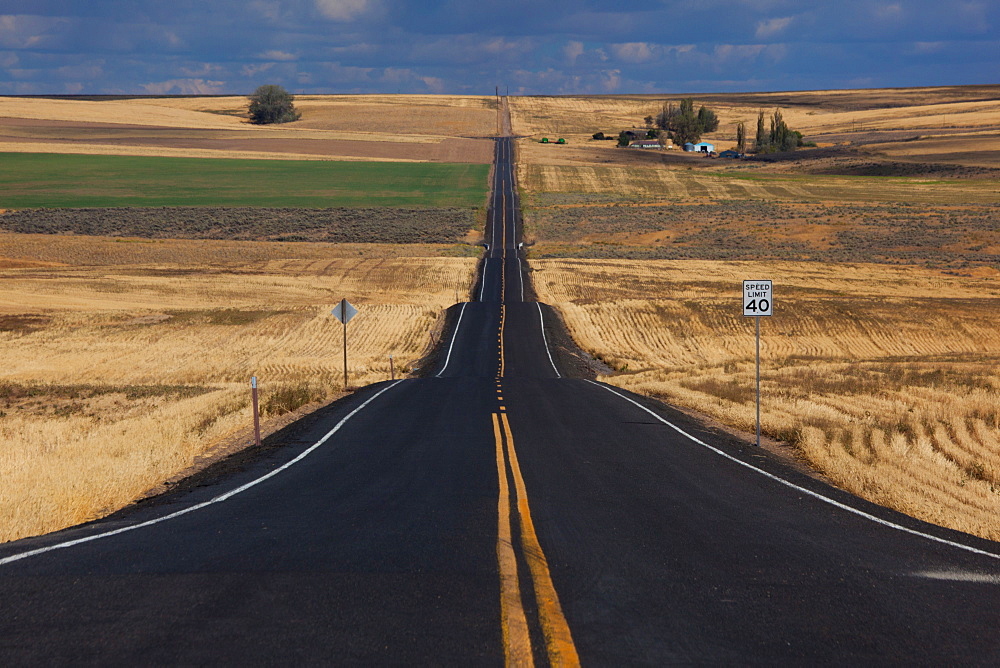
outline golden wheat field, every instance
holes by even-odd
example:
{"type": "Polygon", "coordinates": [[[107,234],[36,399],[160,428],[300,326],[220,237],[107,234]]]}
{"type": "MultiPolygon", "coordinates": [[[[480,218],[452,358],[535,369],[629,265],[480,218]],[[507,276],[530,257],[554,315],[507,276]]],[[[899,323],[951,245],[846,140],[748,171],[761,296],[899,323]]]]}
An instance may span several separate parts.
{"type": "Polygon", "coordinates": [[[1000,287],[994,278],[953,277],[932,270],[884,265],[686,261],[531,260],[538,296],[559,308],[577,344],[618,371],[603,381],[692,408],[749,433],[754,430],[754,322],[741,316],[741,280],[768,278],[774,280],[775,316],[762,319],[763,433],[790,443],[816,469],[850,492],[922,519],[992,539],[1000,539],[1000,336],[995,317],[1000,311],[1000,287]]]}
{"type": "MultiPolygon", "coordinates": [[[[772,173],[749,176],[710,172],[703,170],[670,169],[661,167],[608,165],[551,165],[526,162],[518,165],[519,182],[529,196],[597,194],[606,196],[609,202],[621,198],[642,202],[670,203],[747,200],[789,202],[870,203],[901,201],[937,205],[954,204],[1000,204],[1000,186],[993,180],[951,181],[929,178],[891,178],[877,180],[844,176],[778,174],[772,173]]],[[[707,162],[704,158],[690,158],[707,162]]]]}
{"type": "Polygon", "coordinates": [[[236,129],[259,133],[287,133],[302,130],[335,130],[366,134],[462,136],[466,135],[489,136],[496,133],[496,115],[494,98],[478,96],[411,95],[311,95],[295,97],[295,106],[303,114],[300,121],[279,126],[253,126],[246,120],[247,98],[239,96],[201,97],[176,97],[94,100],[0,97],[0,118],[105,123],[190,129],[236,129]]]}
{"type": "MultiPolygon", "coordinates": [[[[704,104],[716,110],[720,118],[719,130],[711,136],[716,140],[734,140],[736,124],[743,121],[751,131],[755,126],[758,112],[780,108],[790,126],[810,135],[837,134],[848,132],[920,129],[976,132],[995,131],[1000,123],[1000,86],[939,89],[927,88],[886,90],[816,91],[762,94],[728,94],[693,95],[696,105],[704,104]]],[[[510,99],[512,122],[519,133],[535,136],[588,136],[596,132],[645,126],[643,120],[648,115],[656,116],[666,101],[677,102],[688,95],[644,96],[603,96],[515,97],[510,99]]]]}
{"type": "Polygon", "coordinates": [[[342,387],[342,330],[329,311],[343,297],[360,309],[348,328],[349,372],[352,387],[390,378],[389,355],[394,355],[397,372],[408,371],[429,345],[443,309],[469,294],[476,260],[441,256],[446,247],[124,240],[0,234],[0,341],[0,409],[3,413],[0,493],[1,541],[55,530],[112,512],[187,467],[217,443],[247,428],[251,421],[248,384],[251,375],[259,376],[264,417],[270,420],[301,405],[337,397],[342,387]]]}
{"type": "Polygon", "coordinates": [[[493,97],[350,95],[346,96],[300,96],[294,101],[302,119],[277,126],[249,124],[247,117],[247,98],[238,96],[194,98],[151,98],[88,100],[0,97],[0,147],[2,151],[268,159],[304,159],[490,162],[492,143],[482,139],[496,134],[497,114],[493,97]]]}
{"type": "MultiPolygon", "coordinates": [[[[302,114],[302,119],[294,124],[294,128],[396,135],[479,136],[487,137],[496,134],[496,115],[494,98],[478,96],[430,95],[303,95],[295,97],[295,106],[302,114]]],[[[125,104],[138,105],[154,104],[167,109],[225,115],[245,126],[246,98],[235,96],[200,98],[169,98],[130,100],[125,104]]]]}
{"type": "Polygon", "coordinates": [[[780,109],[787,124],[833,152],[798,151],[793,159],[770,164],[708,159],[679,150],[645,151],[618,149],[615,141],[594,141],[590,136],[598,130],[612,137],[625,128],[646,128],[644,118],[656,115],[666,101],[678,102],[681,96],[517,97],[510,102],[514,130],[525,137],[518,142],[518,178],[528,196],[551,193],[596,193],[658,201],[685,199],[764,199],[780,201],[915,201],[931,203],[996,202],[1000,197],[994,174],[975,174],[975,170],[1000,168],[1000,86],[951,88],[714,95],[695,96],[696,105],[705,104],[717,112],[720,122],[719,129],[702,137],[721,150],[735,147],[736,124],[743,121],[752,144],[758,112],[780,109]],[[940,179],[942,165],[971,170],[971,177],[958,182],[940,179]],[[568,139],[567,145],[541,144],[541,137],[568,139]]]}

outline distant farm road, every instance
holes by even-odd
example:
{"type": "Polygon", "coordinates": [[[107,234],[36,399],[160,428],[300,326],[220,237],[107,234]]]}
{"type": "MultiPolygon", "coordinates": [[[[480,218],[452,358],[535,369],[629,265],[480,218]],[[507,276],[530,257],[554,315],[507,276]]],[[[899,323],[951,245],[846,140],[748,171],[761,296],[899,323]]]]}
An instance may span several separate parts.
{"type": "Polygon", "coordinates": [[[93,236],[168,239],[202,239],[268,241],[299,241],[345,243],[455,243],[477,225],[474,210],[454,207],[436,208],[337,208],[315,209],[241,207],[183,207],[125,208],[31,209],[0,214],[0,232],[29,234],[69,234],[93,236]]]}

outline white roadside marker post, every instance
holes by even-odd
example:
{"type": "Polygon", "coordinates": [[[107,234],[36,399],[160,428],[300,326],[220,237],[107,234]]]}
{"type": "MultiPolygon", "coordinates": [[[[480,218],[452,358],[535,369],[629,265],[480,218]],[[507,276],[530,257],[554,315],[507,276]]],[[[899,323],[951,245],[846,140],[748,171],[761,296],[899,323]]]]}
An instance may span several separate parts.
{"type": "Polygon", "coordinates": [[[756,445],[760,447],[761,435],[760,355],[760,318],[773,315],[772,280],[743,280],[743,316],[748,317],[754,317],[756,326],[756,445]]]}
{"type": "Polygon", "coordinates": [[[391,353],[389,356],[390,368],[391,380],[395,381],[394,366],[393,356],[391,353]]]}
{"type": "Polygon", "coordinates": [[[343,325],[343,360],[344,382],[344,390],[346,391],[348,387],[347,347],[347,324],[358,312],[356,308],[343,298],[331,312],[343,325]]]}
{"type": "Polygon", "coordinates": [[[252,376],[251,381],[253,416],[255,444],[258,448],[261,444],[259,410],[258,393],[257,376],[252,376]]]}

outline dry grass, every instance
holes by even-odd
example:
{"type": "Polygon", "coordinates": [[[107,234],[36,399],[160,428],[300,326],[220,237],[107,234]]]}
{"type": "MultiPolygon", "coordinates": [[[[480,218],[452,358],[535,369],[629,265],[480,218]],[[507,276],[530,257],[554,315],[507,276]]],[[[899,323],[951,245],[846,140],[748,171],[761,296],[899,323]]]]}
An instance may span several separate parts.
{"type": "MultiPolygon", "coordinates": [[[[525,214],[525,233],[531,258],[575,257],[632,259],[811,260],[819,262],[856,262],[921,265],[966,274],[997,276],[1000,257],[1000,215],[995,205],[934,206],[910,203],[889,203],[876,205],[805,203],[781,203],[735,199],[728,201],[662,205],[564,206],[557,204],[531,210],[525,214]]],[[[546,198],[557,203],[555,194],[546,198]]]]}
{"type": "Polygon", "coordinates": [[[303,402],[335,398],[342,382],[340,325],[328,314],[339,298],[348,297],[361,311],[347,329],[351,386],[389,378],[388,354],[394,354],[397,368],[407,369],[424,352],[442,309],[469,294],[476,259],[437,257],[451,248],[272,243],[143,241],[0,234],[0,272],[4,280],[0,298],[0,408],[3,412],[0,497],[0,541],[46,532],[112,512],[189,465],[201,454],[250,423],[247,383],[251,374],[260,377],[264,410],[276,414],[303,402]]]}
{"type": "Polygon", "coordinates": [[[398,157],[358,156],[344,155],[340,153],[311,154],[281,151],[224,150],[189,148],[153,147],[140,145],[130,146],[109,145],[97,143],[40,142],[8,142],[0,141],[0,153],[48,153],[94,155],[145,156],[201,158],[280,160],[325,160],[379,162],[422,162],[426,160],[398,157]]]}
{"type": "MultiPolygon", "coordinates": [[[[624,200],[651,203],[745,200],[788,202],[813,202],[872,203],[900,201],[933,204],[1000,204],[1000,192],[995,181],[950,181],[928,178],[882,178],[768,173],[758,174],[711,172],[701,169],[683,169],[646,166],[588,166],[542,165],[529,163],[519,167],[519,181],[529,195],[529,202],[537,207],[551,204],[550,195],[584,195],[576,200],[562,199],[561,206],[624,200]]],[[[710,162],[703,158],[689,158],[703,162],[710,162]]],[[[719,166],[717,161],[711,161],[713,166],[719,166]]]]}
{"type": "Polygon", "coordinates": [[[1000,289],[993,278],[956,277],[917,268],[849,264],[658,261],[534,260],[535,284],[541,299],[558,306],[578,344],[620,371],[607,382],[699,410],[745,431],[753,430],[753,321],[740,315],[740,284],[746,278],[774,279],[776,315],[762,322],[763,388],[763,428],[766,434],[794,443],[813,466],[853,493],[926,520],[993,539],[1000,539],[1000,337],[994,317],[1000,308],[1000,289]]]}
{"type": "MultiPolygon", "coordinates": [[[[719,130],[710,139],[730,139],[741,120],[751,131],[755,126],[758,111],[781,107],[786,121],[792,127],[810,135],[859,131],[910,129],[937,129],[994,130],[1000,123],[1000,86],[978,87],[972,100],[962,87],[950,89],[900,89],[894,90],[816,91],[749,95],[743,94],[716,94],[695,96],[696,104],[705,104],[718,111],[721,121],[719,130]]],[[[519,133],[535,136],[588,136],[598,131],[618,130],[641,125],[645,116],[656,115],[666,100],[677,102],[683,95],[651,96],[519,97],[511,98],[512,123],[519,133]]]]}
{"type": "MultiPolygon", "coordinates": [[[[287,128],[340,131],[348,133],[409,136],[409,135],[456,136],[493,136],[496,131],[496,116],[494,98],[476,96],[424,95],[303,95],[295,97],[295,106],[303,113],[300,121],[287,128]]],[[[246,98],[226,96],[210,98],[166,98],[151,100],[131,100],[124,103],[137,105],[154,104],[172,109],[213,114],[226,114],[236,118],[246,114],[246,98]]]]}
{"type": "Polygon", "coordinates": [[[519,141],[519,179],[533,206],[546,205],[529,197],[582,192],[655,201],[742,199],[851,202],[912,201],[934,203],[997,202],[996,169],[1000,168],[1000,146],[996,128],[1000,126],[1000,86],[954,88],[754,94],[704,95],[695,100],[716,110],[721,120],[719,130],[704,137],[720,150],[734,147],[737,122],[744,122],[752,136],[758,111],[780,107],[787,123],[829,150],[797,152],[792,159],[770,164],[708,159],[679,151],[643,151],[616,149],[615,142],[591,140],[597,130],[614,136],[620,130],[643,125],[644,116],[656,114],[667,97],[651,96],[511,98],[513,128],[528,137],[519,141]],[[568,145],[539,144],[542,136],[567,138],[568,145]],[[958,176],[964,181],[941,181],[958,176]]]}
{"type": "Polygon", "coordinates": [[[1000,150],[1000,134],[992,133],[971,134],[957,139],[953,136],[927,136],[915,141],[871,144],[869,148],[891,158],[917,162],[944,162],[954,164],[993,168],[997,167],[1000,150]]]}
{"type": "Polygon", "coordinates": [[[493,98],[450,96],[299,96],[295,102],[302,114],[301,121],[277,126],[253,126],[246,121],[246,97],[182,98],[150,98],[115,100],[62,100],[0,97],[0,151],[210,157],[359,160],[490,162],[491,144],[476,140],[496,133],[496,113],[493,98]]]}
{"type": "Polygon", "coordinates": [[[191,129],[234,129],[244,125],[242,119],[228,115],[209,113],[203,110],[192,110],[165,105],[159,99],[94,101],[88,100],[59,100],[55,99],[0,97],[0,117],[42,120],[124,124],[191,129]]]}

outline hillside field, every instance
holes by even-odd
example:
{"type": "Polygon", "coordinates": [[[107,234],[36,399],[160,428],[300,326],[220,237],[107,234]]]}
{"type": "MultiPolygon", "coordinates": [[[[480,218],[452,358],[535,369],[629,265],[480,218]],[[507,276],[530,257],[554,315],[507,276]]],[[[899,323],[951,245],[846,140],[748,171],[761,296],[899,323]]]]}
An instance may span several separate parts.
{"type": "Polygon", "coordinates": [[[514,99],[514,129],[527,137],[519,141],[519,184],[525,195],[525,227],[538,297],[557,307],[578,344],[613,368],[602,380],[705,414],[745,434],[754,432],[754,321],[740,316],[740,281],[766,278],[774,281],[775,316],[762,321],[763,429],[777,451],[801,460],[845,490],[922,519],[993,539],[1000,539],[1000,342],[994,324],[1000,308],[1000,86],[924,89],[704,95],[694,99],[718,111],[720,130],[703,138],[723,149],[733,145],[736,122],[743,120],[752,134],[758,110],[781,108],[785,120],[820,146],[752,161],[715,159],[673,151],[637,151],[590,139],[590,133],[638,127],[666,101],[687,97],[613,96],[514,99]],[[566,136],[566,146],[539,144],[539,136],[566,136]]]}
{"type": "MultiPolygon", "coordinates": [[[[566,209],[578,209],[577,217],[586,218],[591,208],[621,205],[646,206],[685,204],[748,203],[743,219],[747,225],[769,225],[769,219],[758,214],[758,204],[875,207],[896,203],[934,207],[998,207],[1000,197],[1000,85],[920,89],[695,95],[695,105],[708,105],[720,116],[720,129],[703,137],[720,151],[734,146],[736,122],[744,122],[752,145],[758,111],[769,115],[778,107],[791,128],[799,130],[820,147],[746,160],[711,159],[678,150],[617,149],[614,141],[595,141],[590,136],[599,130],[614,137],[622,129],[645,128],[644,117],[654,115],[669,101],[676,104],[685,95],[657,96],[528,97],[511,99],[514,128],[523,137],[518,143],[518,177],[525,199],[527,229],[531,232],[535,221],[550,215],[567,216],[566,209]],[[539,144],[543,136],[568,138],[567,145],[539,144]]],[[[655,231],[655,219],[646,219],[643,231],[655,231]]],[[[546,241],[540,225],[534,227],[538,241],[546,241]]],[[[628,216],[642,215],[633,208],[628,216]]]]}
{"type": "Polygon", "coordinates": [[[996,153],[1000,143],[1000,85],[902,89],[886,89],[743,94],[521,97],[511,99],[512,118],[516,131],[536,141],[543,136],[564,137],[571,141],[568,146],[541,146],[527,162],[565,163],[615,158],[614,142],[594,142],[590,136],[598,131],[617,136],[619,130],[645,127],[644,117],[657,114],[666,102],[693,96],[696,105],[705,105],[716,111],[720,120],[719,130],[704,137],[720,150],[733,147],[737,122],[744,122],[752,143],[758,111],[768,114],[779,108],[790,128],[800,131],[821,146],[855,149],[857,155],[880,161],[887,157],[906,162],[933,162],[986,167],[1000,167],[996,153]]]}
{"type": "Polygon", "coordinates": [[[303,207],[308,208],[383,206],[463,207],[478,208],[485,204],[488,166],[472,164],[211,159],[136,156],[108,156],[17,153],[5,155],[0,170],[0,209],[34,208],[209,206],[303,207]]]}
{"type": "Polygon", "coordinates": [[[299,121],[274,126],[249,124],[246,96],[202,97],[69,98],[64,99],[0,97],[0,152],[64,153],[215,158],[335,160],[340,161],[408,161],[489,164],[492,159],[492,141],[497,125],[496,103],[493,97],[417,95],[335,95],[327,96],[296,96],[295,103],[302,116],[299,121]]]}
{"type": "Polygon", "coordinates": [[[0,358],[0,430],[5,446],[0,454],[0,542],[51,531],[111,513],[187,471],[251,443],[249,376],[259,376],[265,434],[343,394],[341,329],[329,310],[344,297],[360,309],[348,329],[349,382],[352,388],[390,378],[389,354],[394,356],[397,374],[408,373],[434,342],[444,309],[467,298],[473,278],[478,230],[486,197],[496,115],[488,99],[435,96],[320,96],[297,99],[303,119],[280,127],[250,126],[245,117],[246,98],[45,99],[0,97],[0,211],[0,358]]]}
{"type": "Polygon", "coordinates": [[[252,441],[248,383],[251,375],[259,376],[266,422],[275,424],[287,411],[332,400],[343,393],[341,328],[329,311],[343,297],[360,309],[347,331],[351,387],[389,379],[389,355],[394,354],[397,374],[409,372],[431,344],[444,309],[469,295],[476,259],[445,256],[452,246],[147,240],[65,236],[0,234],[0,365],[5,369],[0,384],[0,434],[2,438],[0,500],[0,541],[51,531],[110,513],[222,447],[243,447],[252,441]]]}
{"type": "Polygon", "coordinates": [[[1000,311],[1000,287],[994,274],[983,278],[952,276],[921,268],[847,263],[584,260],[534,260],[534,285],[541,299],[558,306],[577,344],[618,371],[601,380],[696,410],[750,434],[755,428],[754,323],[741,312],[741,280],[765,277],[774,281],[775,316],[762,319],[762,424],[764,433],[789,445],[792,456],[801,457],[836,484],[863,497],[919,518],[996,540],[1000,538],[1000,338],[995,317],[1000,311]]]}

